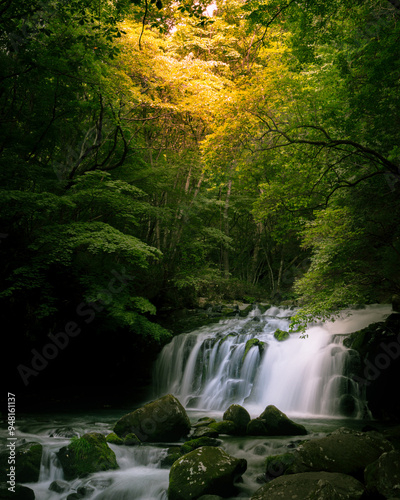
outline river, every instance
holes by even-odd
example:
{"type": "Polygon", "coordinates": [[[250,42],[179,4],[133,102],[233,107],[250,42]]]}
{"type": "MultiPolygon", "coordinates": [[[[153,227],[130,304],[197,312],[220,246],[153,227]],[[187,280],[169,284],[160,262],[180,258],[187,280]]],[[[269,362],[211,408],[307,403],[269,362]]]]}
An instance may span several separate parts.
{"type": "MultiPolygon", "coordinates": [[[[153,398],[171,392],[185,405],[192,424],[205,415],[220,419],[230,404],[239,403],[247,409],[252,417],[258,416],[268,404],[273,404],[308,430],[307,439],[319,437],[342,426],[360,429],[366,424],[367,405],[357,387],[346,374],[346,360],[351,353],[341,344],[344,335],[384,318],[390,313],[390,306],[369,306],[364,309],[344,312],[336,322],[310,326],[304,339],[300,334],[292,334],[289,340],[278,342],[273,334],[276,329],[287,330],[292,310],[272,308],[262,314],[256,308],[248,318],[233,318],[174,338],[161,353],[154,369],[153,398]],[[351,418],[346,417],[342,411],[341,400],[345,394],[354,400],[351,418]],[[254,337],[265,343],[263,352],[256,346],[251,347],[244,358],[246,342],[254,337]]],[[[119,470],[91,474],[86,478],[65,482],[64,492],[55,492],[48,489],[54,480],[63,480],[63,472],[57,461],[56,452],[70,441],[69,434],[81,435],[87,432],[109,433],[118,419],[127,412],[125,408],[89,412],[73,412],[17,415],[17,438],[19,443],[31,441],[40,442],[44,447],[39,483],[25,484],[34,490],[37,500],[63,500],[76,491],[85,492],[85,498],[111,500],[167,500],[169,468],[161,466],[168,447],[174,443],[146,445],[135,447],[110,445],[116,454],[119,470]]],[[[282,453],[295,446],[297,439],[292,437],[237,437],[220,435],[222,448],[235,457],[247,459],[248,467],[238,488],[237,498],[248,499],[261,486],[265,470],[265,456],[282,453]]],[[[7,442],[7,430],[3,426],[0,431],[2,450],[7,442]]]]}

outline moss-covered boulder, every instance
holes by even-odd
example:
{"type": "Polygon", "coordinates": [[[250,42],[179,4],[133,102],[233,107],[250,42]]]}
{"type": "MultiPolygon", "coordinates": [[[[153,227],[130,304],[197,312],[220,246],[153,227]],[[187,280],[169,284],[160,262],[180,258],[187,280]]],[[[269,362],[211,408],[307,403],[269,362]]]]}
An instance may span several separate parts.
{"type": "Polygon", "coordinates": [[[194,423],[192,427],[196,428],[201,427],[209,426],[211,423],[215,423],[217,421],[213,418],[207,417],[201,417],[195,424],[194,423]]]}
{"type": "Polygon", "coordinates": [[[76,438],[71,441],[69,445],[60,449],[57,455],[63,468],[65,479],[69,480],[80,477],[84,477],[95,472],[117,469],[118,467],[115,454],[108,445],[105,436],[102,434],[93,432],[84,434],[81,438],[76,438]]]}
{"type": "Polygon", "coordinates": [[[399,496],[400,491],[400,452],[394,450],[392,451],[383,453],[376,461],[370,464],[365,468],[364,475],[365,482],[369,495],[377,498],[381,495],[385,498],[394,498],[399,496]]]}
{"type": "Polygon", "coordinates": [[[179,446],[168,447],[167,453],[161,460],[161,466],[164,467],[171,467],[174,462],[184,454],[179,450],[181,450],[179,446]]]}
{"type": "Polygon", "coordinates": [[[301,461],[299,455],[292,452],[288,452],[280,455],[268,456],[265,461],[266,469],[266,479],[269,481],[278,477],[282,475],[292,474],[310,471],[301,461]]]}
{"type": "Polygon", "coordinates": [[[141,444],[141,442],[138,437],[134,433],[130,433],[125,436],[123,440],[123,444],[126,446],[137,446],[141,444]]]}
{"type": "Polygon", "coordinates": [[[203,495],[219,495],[225,497],[232,496],[235,492],[234,482],[245,472],[247,465],[246,460],[234,458],[219,448],[207,446],[203,446],[183,456],[174,463],[170,471],[168,495],[169,500],[197,500],[203,495]]]}
{"type": "Polygon", "coordinates": [[[221,441],[217,439],[208,437],[201,437],[199,438],[190,440],[186,442],[180,447],[180,451],[181,455],[183,455],[189,453],[194,450],[201,447],[202,446],[211,446],[216,447],[220,445],[221,441]]]}
{"type": "Polygon", "coordinates": [[[114,433],[111,433],[107,435],[106,438],[107,443],[118,445],[123,445],[125,441],[114,433]]]}
{"type": "Polygon", "coordinates": [[[316,472],[309,472],[285,476],[281,476],[266,484],[259,489],[251,498],[251,500],[283,500],[288,499],[343,500],[360,500],[365,493],[365,489],[362,483],[350,476],[338,473],[316,472]]]}
{"type": "Polygon", "coordinates": [[[281,330],[282,329],[277,329],[274,333],[274,335],[275,339],[279,341],[283,341],[289,338],[290,336],[289,332],[281,330]]]}
{"type": "Polygon", "coordinates": [[[269,405],[259,417],[249,422],[247,429],[247,434],[252,435],[267,436],[306,435],[307,431],[304,426],[293,421],[273,405],[269,405]]]}
{"type": "Polygon", "coordinates": [[[248,353],[252,347],[258,347],[260,354],[264,353],[263,352],[266,347],[266,343],[261,341],[260,340],[256,338],[252,338],[247,341],[245,346],[245,350],[242,359],[242,363],[244,362],[248,353]]]}
{"type": "MultiPolygon", "coordinates": [[[[17,481],[22,483],[37,482],[39,478],[42,453],[42,444],[35,442],[27,442],[20,446],[17,446],[15,450],[15,468],[17,481]]],[[[6,476],[10,471],[10,464],[8,464],[8,460],[10,453],[8,449],[0,454],[0,478],[1,482],[6,482],[10,478],[6,476]]]]}
{"type": "Polygon", "coordinates": [[[237,428],[234,422],[229,420],[222,420],[224,421],[217,422],[210,424],[210,428],[211,428],[216,432],[219,434],[236,435],[237,433],[237,428]]]}
{"type": "Polygon", "coordinates": [[[266,473],[268,477],[275,473],[276,476],[304,472],[313,472],[320,471],[341,473],[353,476],[362,481],[365,467],[379,458],[382,453],[393,450],[392,444],[384,438],[384,436],[376,432],[356,432],[349,429],[342,428],[323,438],[309,440],[299,445],[297,449],[292,452],[268,458],[266,462],[267,468],[266,473]]]}
{"type": "Polygon", "coordinates": [[[223,417],[223,421],[232,421],[235,426],[235,434],[246,434],[247,426],[251,419],[250,415],[245,408],[237,404],[233,404],[224,412],[223,417]]]}
{"type": "Polygon", "coordinates": [[[203,437],[217,438],[219,433],[219,431],[214,426],[218,423],[213,423],[208,426],[196,428],[192,434],[190,439],[195,439],[203,437]]]}
{"type": "Polygon", "coordinates": [[[190,421],[185,410],[178,400],[173,395],[169,394],[150,403],[122,417],[116,424],[113,430],[118,436],[123,437],[133,432],[141,441],[148,442],[167,442],[179,440],[190,432],[191,426],[190,421]]]}

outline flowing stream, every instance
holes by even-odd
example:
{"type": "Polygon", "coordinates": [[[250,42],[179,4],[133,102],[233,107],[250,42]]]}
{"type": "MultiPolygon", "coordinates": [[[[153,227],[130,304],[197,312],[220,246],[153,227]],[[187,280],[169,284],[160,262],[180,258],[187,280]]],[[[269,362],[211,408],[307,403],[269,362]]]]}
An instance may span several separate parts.
{"type": "MultiPolygon", "coordinates": [[[[325,434],[343,425],[360,428],[364,425],[366,403],[351,378],[345,372],[353,354],[342,343],[344,335],[385,318],[390,312],[390,306],[369,306],[350,315],[346,311],[334,322],[309,327],[304,338],[292,333],[288,339],[279,343],[272,334],[278,329],[287,331],[292,310],[271,308],[262,314],[256,309],[246,318],[234,318],[176,337],[163,350],[155,366],[154,385],[155,396],[173,393],[184,405],[192,422],[205,415],[220,419],[231,403],[243,404],[253,418],[259,415],[268,404],[273,404],[307,428],[311,439],[325,434]],[[264,343],[261,350],[257,344],[248,348],[245,356],[246,343],[254,338],[264,343]]],[[[33,489],[37,500],[63,500],[78,490],[85,498],[108,500],[167,500],[169,469],[161,466],[170,444],[131,447],[110,445],[116,454],[119,470],[100,472],[83,479],[65,481],[55,453],[69,443],[71,435],[82,435],[86,432],[100,432],[107,435],[121,416],[134,408],[115,410],[110,409],[93,413],[81,413],[17,415],[17,443],[35,441],[44,445],[39,482],[26,485],[33,489]],[[52,491],[48,488],[57,479],[65,491],[52,491]]],[[[260,479],[265,472],[263,463],[267,455],[281,453],[294,446],[293,438],[287,437],[268,438],[221,436],[221,447],[234,456],[247,459],[248,468],[239,487],[238,498],[249,499],[260,486],[260,479]]],[[[5,449],[7,441],[7,429],[3,425],[0,429],[1,451],[5,449]]]]}

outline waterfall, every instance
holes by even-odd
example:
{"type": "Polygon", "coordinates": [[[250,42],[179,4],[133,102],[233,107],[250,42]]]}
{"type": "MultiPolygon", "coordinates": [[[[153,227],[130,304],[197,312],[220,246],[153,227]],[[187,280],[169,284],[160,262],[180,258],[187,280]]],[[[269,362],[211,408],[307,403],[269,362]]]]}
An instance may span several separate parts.
{"type": "Polygon", "coordinates": [[[305,337],[298,333],[292,333],[287,340],[279,341],[273,335],[277,329],[288,331],[291,315],[295,313],[288,309],[273,307],[262,314],[256,308],[248,318],[236,318],[223,321],[216,325],[204,327],[190,333],[178,335],[163,349],[156,363],[154,373],[154,385],[158,396],[171,392],[188,408],[224,411],[232,403],[242,404],[254,415],[261,413],[271,403],[290,415],[317,416],[361,416],[366,406],[356,382],[346,374],[346,366],[352,353],[343,344],[344,334],[363,328],[372,322],[382,320],[390,311],[390,306],[368,306],[364,309],[344,312],[336,321],[308,327],[305,337]],[[259,342],[247,343],[256,338],[259,342]]]}

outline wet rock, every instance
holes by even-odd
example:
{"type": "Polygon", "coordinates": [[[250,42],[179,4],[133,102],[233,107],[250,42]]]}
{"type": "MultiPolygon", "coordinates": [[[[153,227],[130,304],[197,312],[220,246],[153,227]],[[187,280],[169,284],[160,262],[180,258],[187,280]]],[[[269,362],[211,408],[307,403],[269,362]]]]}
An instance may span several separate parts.
{"type": "Polygon", "coordinates": [[[179,452],[180,450],[181,455],[187,454],[188,453],[202,446],[211,446],[216,447],[220,445],[221,441],[217,439],[208,437],[201,437],[197,439],[193,439],[186,442],[181,446],[179,452]]]}
{"type": "Polygon", "coordinates": [[[263,342],[256,338],[252,338],[247,341],[245,346],[245,350],[242,359],[242,363],[243,363],[248,353],[252,347],[258,347],[260,354],[262,354],[267,345],[265,342],[263,342]]]}
{"type": "Polygon", "coordinates": [[[353,476],[362,481],[365,467],[379,458],[382,453],[393,450],[390,442],[384,439],[384,435],[374,432],[363,433],[353,431],[349,429],[342,428],[328,436],[318,439],[313,439],[299,445],[297,449],[292,452],[277,456],[267,458],[267,477],[271,478],[274,474],[281,475],[320,471],[340,473],[353,476]]]}
{"type": "Polygon", "coordinates": [[[250,415],[245,408],[237,404],[233,404],[223,413],[223,421],[232,421],[235,427],[234,432],[236,434],[240,434],[244,435],[246,432],[247,426],[251,419],[250,415]]]}
{"type": "Polygon", "coordinates": [[[133,433],[142,441],[147,442],[168,442],[178,440],[186,435],[190,432],[191,426],[190,421],[185,410],[178,400],[173,395],[169,394],[150,403],[137,410],[122,417],[116,424],[113,431],[120,437],[124,437],[128,434],[133,433]]]}
{"type": "Polygon", "coordinates": [[[339,473],[317,472],[309,472],[279,477],[261,487],[250,500],[278,500],[295,498],[300,499],[305,499],[332,500],[336,499],[345,500],[357,500],[361,499],[365,492],[363,484],[351,476],[339,473]]]}
{"type": "Polygon", "coordinates": [[[111,433],[107,435],[106,438],[107,443],[118,445],[123,445],[124,443],[123,439],[122,439],[114,433],[111,433]]]}
{"type": "Polygon", "coordinates": [[[60,480],[56,480],[52,482],[49,487],[49,490],[52,491],[59,493],[63,493],[69,490],[70,489],[70,485],[66,481],[60,480]]]}
{"type": "Polygon", "coordinates": [[[214,423],[217,421],[213,418],[205,417],[201,417],[195,424],[194,423],[192,427],[196,428],[211,425],[209,424],[214,423]]]}
{"type": "Polygon", "coordinates": [[[274,332],[274,336],[276,340],[281,341],[287,340],[290,336],[289,332],[281,330],[282,329],[278,329],[274,332]]]}
{"type": "Polygon", "coordinates": [[[169,500],[185,500],[198,499],[203,495],[220,495],[226,497],[235,493],[234,483],[245,471],[247,467],[247,460],[234,458],[219,448],[203,446],[183,456],[174,463],[170,471],[168,496],[169,500]]]}
{"type": "Polygon", "coordinates": [[[134,433],[130,433],[125,436],[123,440],[123,444],[126,446],[137,446],[141,444],[141,442],[138,437],[134,433]]]}
{"type": "MultiPolygon", "coordinates": [[[[15,469],[17,473],[16,476],[17,480],[22,483],[37,482],[39,478],[42,453],[42,444],[35,442],[27,442],[16,448],[15,453],[15,469]]],[[[0,460],[1,474],[0,478],[3,482],[9,479],[5,476],[9,471],[10,466],[8,463],[9,451],[5,451],[0,454],[0,460]]]]}
{"type": "Polygon", "coordinates": [[[70,439],[74,437],[79,437],[79,433],[72,428],[73,427],[65,426],[67,427],[63,427],[55,429],[50,435],[50,437],[62,437],[70,439]]]}
{"type": "Polygon", "coordinates": [[[219,431],[215,428],[219,424],[217,423],[213,423],[209,425],[211,426],[200,427],[194,430],[194,431],[191,436],[191,439],[201,438],[202,437],[217,438],[219,434],[219,431]]]}
{"type": "Polygon", "coordinates": [[[164,467],[171,467],[174,462],[183,455],[182,454],[180,450],[181,450],[179,446],[174,446],[169,448],[166,456],[161,459],[161,466],[164,467]]]}
{"type": "Polygon", "coordinates": [[[400,490],[400,451],[390,451],[382,454],[377,460],[366,467],[364,473],[365,482],[368,493],[375,496],[381,495],[386,498],[392,498],[399,494],[400,490]]]}
{"type": "Polygon", "coordinates": [[[290,419],[273,405],[269,405],[259,417],[250,421],[247,427],[247,434],[252,435],[266,436],[303,435],[307,434],[305,427],[296,423],[290,419]]]}
{"type": "Polygon", "coordinates": [[[80,477],[84,477],[91,473],[108,470],[117,469],[118,467],[116,460],[115,454],[109,447],[103,434],[93,432],[85,434],[79,439],[72,440],[69,445],[60,449],[57,455],[63,468],[65,478],[68,480],[80,477]]]}

